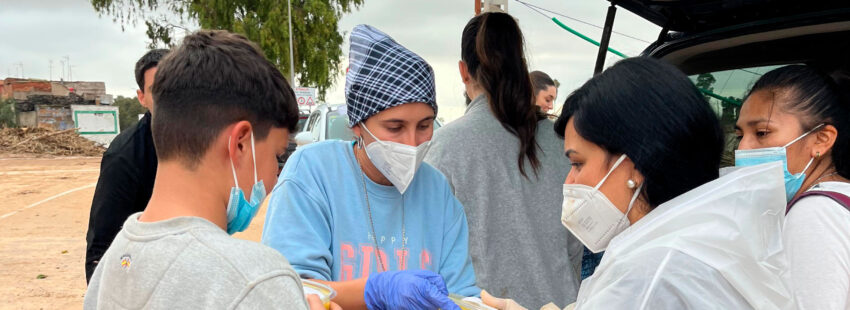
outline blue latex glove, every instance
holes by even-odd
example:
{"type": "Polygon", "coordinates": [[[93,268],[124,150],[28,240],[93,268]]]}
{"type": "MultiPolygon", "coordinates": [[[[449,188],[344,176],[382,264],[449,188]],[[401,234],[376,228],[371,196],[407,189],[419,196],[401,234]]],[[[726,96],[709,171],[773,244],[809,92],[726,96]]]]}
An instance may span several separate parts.
{"type": "Polygon", "coordinates": [[[425,270],[407,270],[405,271],[391,271],[372,274],[367,280],[364,297],[368,308],[374,310],[397,309],[421,309],[430,310],[434,309],[451,310],[461,310],[458,306],[448,298],[448,291],[443,279],[439,274],[425,270]]]}

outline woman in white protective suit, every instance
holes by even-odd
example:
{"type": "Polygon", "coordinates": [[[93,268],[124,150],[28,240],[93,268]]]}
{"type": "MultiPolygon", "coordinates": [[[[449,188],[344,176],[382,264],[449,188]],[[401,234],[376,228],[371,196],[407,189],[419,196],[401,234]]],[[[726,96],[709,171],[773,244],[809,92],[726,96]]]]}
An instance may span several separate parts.
{"type": "MultiPolygon", "coordinates": [[[[584,309],[787,309],[792,305],[780,276],[786,269],[782,248],[781,231],[785,204],[781,164],[775,163],[741,168],[719,178],[718,168],[725,141],[717,116],[691,81],[673,66],[651,58],[634,58],[621,61],[587,82],[567,98],[554,130],[565,137],[564,150],[573,167],[565,180],[561,222],[594,253],[606,251],[594,274],[582,282],[576,303],[567,308],[584,309]]],[[[511,300],[496,298],[482,291],[483,302],[499,309],[525,309],[511,300]]]]}

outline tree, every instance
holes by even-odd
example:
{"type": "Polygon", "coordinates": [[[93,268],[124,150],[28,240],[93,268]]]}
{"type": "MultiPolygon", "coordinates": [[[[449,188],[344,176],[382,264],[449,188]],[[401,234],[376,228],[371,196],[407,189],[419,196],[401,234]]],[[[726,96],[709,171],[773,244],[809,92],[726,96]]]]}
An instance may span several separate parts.
{"type": "MultiPolygon", "coordinates": [[[[151,47],[162,45],[173,46],[175,28],[189,32],[186,22],[197,22],[200,27],[206,29],[222,29],[240,33],[260,46],[269,60],[288,78],[290,74],[288,14],[287,3],[279,0],[91,0],[92,4],[97,13],[111,15],[114,21],[120,23],[123,30],[126,25],[136,25],[140,19],[146,24],[151,47]]],[[[297,83],[289,82],[294,85],[317,87],[320,100],[324,100],[327,89],[333,85],[334,78],[341,72],[343,34],[338,31],[338,23],[343,14],[359,7],[366,0],[292,0],[292,14],[294,62],[297,83]]]]}
{"type": "MultiPolygon", "coordinates": [[[[711,73],[704,73],[697,76],[697,81],[695,84],[697,88],[711,92],[715,91],[712,85],[717,81],[711,73]]],[[[704,95],[706,101],[710,101],[711,97],[712,96],[704,95]]]]}
{"type": "Polygon", "coordinates": [[[118,107],[119,111],[119,125],[122,131],[136,124],[139,119],[138,114],[144,114],[147,110],[141,105],[136,97],[128,97],[118,96],[114,101],[113,105],[118,107]]]}
{"type": "Polygon", "coordinates": [[[0,100],[0,128],[11,128],[16,127],[16,116],[15,107],[16,101],[12,98],[4,100],[0,100]]]}

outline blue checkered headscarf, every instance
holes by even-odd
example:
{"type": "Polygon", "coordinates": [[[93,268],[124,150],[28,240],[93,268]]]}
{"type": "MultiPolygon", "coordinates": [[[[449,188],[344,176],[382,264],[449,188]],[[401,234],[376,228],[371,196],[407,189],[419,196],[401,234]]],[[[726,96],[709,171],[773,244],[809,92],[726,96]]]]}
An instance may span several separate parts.
{"type": "Polygon", "coordinates": [[[430,65],[422,58],[404,47],[384,33],[368,25],[358,25],[353,30],[350,37],[351,44],[349,56],[350,63],[346,77],[346,94],[347,112],[351,126],[353,126],[386,109],[406,103],[415,102],[422,102],[430,105],[437,112],[435,93],[434,73],[430,65]]]}

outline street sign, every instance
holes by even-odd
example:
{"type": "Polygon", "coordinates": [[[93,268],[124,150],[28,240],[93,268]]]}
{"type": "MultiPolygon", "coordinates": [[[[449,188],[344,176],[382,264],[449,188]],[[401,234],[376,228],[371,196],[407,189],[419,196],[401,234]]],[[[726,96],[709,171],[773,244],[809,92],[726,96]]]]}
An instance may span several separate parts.
{"type": "Polygon", "coordinates": [[[317,100],[316,95],[316,88],[302,87],[295,87],[294,92],[299,106],[305,106],[310,107],[316,105],[317,100]]]}

